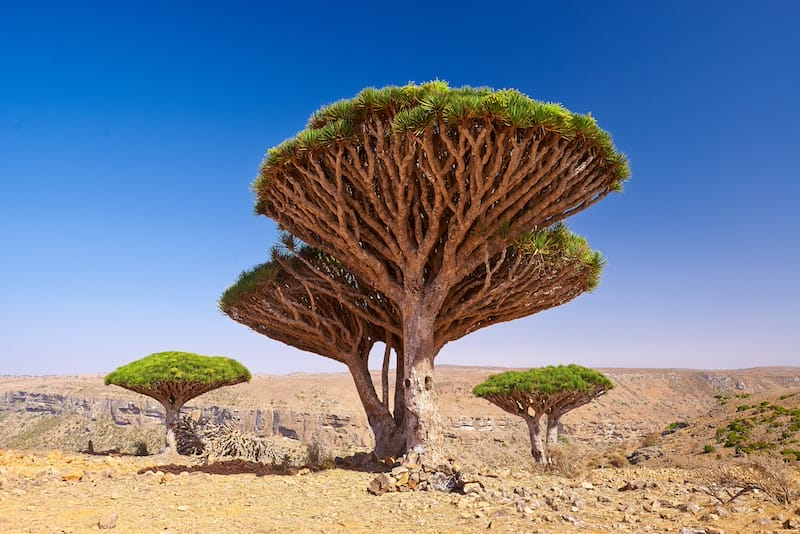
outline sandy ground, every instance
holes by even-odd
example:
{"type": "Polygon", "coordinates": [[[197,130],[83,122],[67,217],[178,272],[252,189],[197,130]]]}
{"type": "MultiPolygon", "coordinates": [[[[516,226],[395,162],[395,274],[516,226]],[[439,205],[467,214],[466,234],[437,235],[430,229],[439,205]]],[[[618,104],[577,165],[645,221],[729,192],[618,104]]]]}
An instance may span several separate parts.
{"type": "Polygon", "coordinates": [[[374,497],[365,490],[374,474],[345,469],[277,474],[239,462],[206,466],[158,463],[158,457],[103,457],[60,452],[0,450],[0,533],[81,533],[102,530],[131,533],[304,532],[549,532],[782,532],[787,521],[800,523],[800,510],[774,503],[762,495],[747,495],[724,507],[700,489],[690,470],[630,468],[592,470],[577,478],[538,474],[529,469],[501,469],[481,474],[485,490],[467,495],[439,492],[396,492],[374,497]]]}

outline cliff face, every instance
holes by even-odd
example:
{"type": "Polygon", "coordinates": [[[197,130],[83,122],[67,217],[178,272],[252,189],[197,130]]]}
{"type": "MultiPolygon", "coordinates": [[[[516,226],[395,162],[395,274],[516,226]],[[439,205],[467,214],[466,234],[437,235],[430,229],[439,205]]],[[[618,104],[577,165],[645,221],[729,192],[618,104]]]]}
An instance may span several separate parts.
{"type": "MultiPolygon", "coordinates": [[[[182,413],[196,420],[204,419],[219,423],[232,423],[245,432],[262,437],[278,437],[305,443],[316,441],[328,448],[338,450],[373,447],[373,438],[365,416],[361,414],[336,414],[272,407],[250,409],[230,406],[225,407],[205,404],[198,399],[184,407],[182,413]]],[[[81,398],[55,393],[13,391],[0,394],[0,414],[17,421],[24,428],[27,420],[48,417],[79,422],[84,429],[85,443],[92,438],[95,445],[105,448],[120,448],[120,444],[100,444],[94,435],[98,426],[111,426],[135,432],[137,428],[161,428],[164,424],[164,411],[160,404],[144,397],[135,399],[113,398],[81,398]]],[[[452,439],[477,437],[492,434],[505,436],[521,427],[518,418],[505,415],[495,416],[444,416],[445,435],[452,439]]],[[[6,433],[0,440],[0,446],[16,446],[13,433],[6,433]]],[[[45,437],[45,443],[59,441],[57,434],[45,437]]]]}
{"type": "MultiPolygon", "coordinates": [[[[278,436],[306,443],[318,438],[328,445],[339,447],[369,447],[371,442],[369,431],[365,417],[359,415],[315,413],[284,408],[267,408],[249,409],[202,404],[196,400],[184,407],[182,412],[196,420],[202,418],[218,423],[232,422],[244,431],[262,437],[278,436]]],[[[91,438],[93,423],[111,423],[117,427],[141,427],[164,426],[164,411],[160,404],[145,397],[135,399],[115,398],[81,398],[55,393],[19,391],[0,392],[0,412],[7,418],[17,419],[21,422],[30,417],[45,416],[59,418],[80,419],[86,428],[87,440],[91,438]]],[[[6,433],[5,437],[0,437],[0,446],[11,446],[14,438],[6,433]]]]}

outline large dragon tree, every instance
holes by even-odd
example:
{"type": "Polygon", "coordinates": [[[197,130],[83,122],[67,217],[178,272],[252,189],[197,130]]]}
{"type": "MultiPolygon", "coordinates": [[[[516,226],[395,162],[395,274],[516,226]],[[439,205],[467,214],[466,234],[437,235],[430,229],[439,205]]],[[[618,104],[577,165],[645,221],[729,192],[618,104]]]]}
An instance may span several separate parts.
{"type": "Polygon", "coordinates": [[[546,465],[550,463],[548,446],[557,442],[559,423],[562,415],[589,402],[613,388],[613,383],[602,373],[574,364],[531,369],[527,371],[509,371],[493,375],[473,389],[474,394],[489,401],[509,413],[523,417],[528,427],[531,443],[531,453],[537,464],[546,465]]]}
{"type": "MultiPolygon", "coordinates": [[[[572,113],[559,105],[537,102],[516,91],[449,87],[439,81],[421,85],[362,90],[356,97],[324,107],[313,115],[306,129],[276,148],[270,149],[253,186],[257,196],[256,209],[307,244],[337,259],[362,285],[387,297],[398,310],[401,328],[405,416],[403,422],[407,448],[436,455],[436,424],[438,411],[434,383],[434,358],[443,341],[436,339],[436,321],[447,321],[445,307],[454,287],[482,268],[486,283],[491,285],[491,273],[504,262],[504,253],[527,232],[544,229],[618,191],[629,173],[625,157],[616,151],[609,135],[599,128],[591,116],[572,113]]],[[[492,308],[484,312],[487,318],[505,313],[492,308]]],[[[493,322],[476,320],[473,329],[493,322]]]]}
{"type": "Polygon", "coordinates": [[[249,381],[252,375],[242,364],[230,358],[219,356],[206,356],[184,352],[162,352],[153,354],[120,367],[105,376],[105,384],[118,386],[150,397],[162,404],[165,410],[166,439],[163,453],[167,455],[177,453],[176,432],[180,410],[186,402],[203,394],[221,387],[249,381]]]}

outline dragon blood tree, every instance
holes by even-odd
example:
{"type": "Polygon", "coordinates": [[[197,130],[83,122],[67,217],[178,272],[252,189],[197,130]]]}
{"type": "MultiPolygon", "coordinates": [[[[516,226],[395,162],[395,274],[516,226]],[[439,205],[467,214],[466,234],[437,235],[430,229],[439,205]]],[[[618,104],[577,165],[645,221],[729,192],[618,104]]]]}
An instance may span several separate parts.
{"type": "MultiPolygon", "coordinates": [[[[298,247],[289,235],[282,242],[290,254],[279,254],[277,248],[273,252],[273,260],[242,274],[237,282],[224,293],[218,305],[225,314],[258,332],[302,350],[313,352],[346,364],[353,378],[375,438],[377,457],[400,456],[406,448],[402,427],[404,404],[401,322],[396,310],[385,296],[365,288],[333,258],[307,246],[298,247]],[[368,368],[369,352],[378,341],[385,344],[381,383],[383,395],[379,398],[368,368]],[[393,409],[389,406],[388,379],[391,348],[398,355],[393,409]]],[[[559,224],[547,230],[526,234],[490,263],[490,273],[484,265],[452,287],[435,328],[435,337],[441,344],[461,337],[477,328],[528,315],[563,303],[596,286],[603,263],[602,256],[590,249],[584,240],[559,224]]]]}
{"type": "Polygon", "coordinates": [[[312,116],[306,129],[274,149],[270,149],[253,186],[257,196],[256,211],[271,218],[303,242],[333,257],[364,286],[390,299],[397,311],[401,328],[405,416],[403,422],[407,449],[437,455],[437,410],[434,380],[434,357],[444,341],[436,338],[436,322],[446,320],[443,309],[454,287],[482,268],[488,277],[506,250],[526,233],[544,229],[620,190],[629,173],[625,157],[616,151],[609,135],[599,128],[591,116],[572,113],[559,105],[539,103],[516,91],[449,87],[438,81],[421,85],[364,89],[354,98],[323,107],[312,116]]]}
{"type": "Polygon", "coordinates": [[[558,442],[558,425],[562,414],[588,403],[613,388],[613,383],[601,373],[577,365],[571,364],[566,366],[552,366],[531,369],[525,372],[513,371],[492,375],[484,382],[474,387],[473,393],[477,396],[485,399],[509,413],[520,416],[524,419],[528,427],[531,441],[531,453],[537,464],[546,465],[551,463],[547,445],[558,442]]]}
{"type": "Polygon", "coordinates": [[[105,385],[112,384],[151,397],[163,405],[165,413],[166,436],[164,454],[173,454],[177,451],[176,432],[180,410],[186,402],[205,393],[223,387],[249,381],[252,375],[243,365],[232,359],[219,356],[207,356],[183,352],[163,352],[153,354],[118,368],[105,377],[105,385]]]}

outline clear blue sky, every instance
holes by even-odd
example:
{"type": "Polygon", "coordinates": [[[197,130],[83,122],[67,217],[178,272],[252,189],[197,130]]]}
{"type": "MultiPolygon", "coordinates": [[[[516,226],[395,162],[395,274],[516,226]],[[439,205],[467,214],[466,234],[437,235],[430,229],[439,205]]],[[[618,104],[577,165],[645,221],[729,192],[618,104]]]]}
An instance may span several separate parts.
{"type": "Polygon", "coordinates": [[[355,94],[363,87],[443,79],[452,85],[514,87],[539,100],[556,101],[577,112],[591,112],[630,158],[633,175],[625,190],[567,222],[609,260],[599,289],[563,307],[480,331],[445,347],[437,363],[523,367],[572,362],[590,366],[726,368],[800,364],[800,135],[800,3],[795,1],[741,2],[554,2],[555,6],[525,2],[394,2],[366,8],[344,2],[299,3],[237,2],[4,2],[0,12],[0,374],[70,374],[104,372],[158,350],[182,350],[235,357],[255,372],[345,371],[338,363],[286,347],[252,332],[217,312],[216,300],[239,272],[265,260],[276,235],[272,221],[253,215],[250,185],[266,149],[297,133],[318,106],[355,94]]]}

